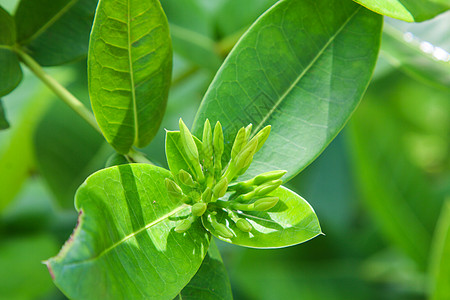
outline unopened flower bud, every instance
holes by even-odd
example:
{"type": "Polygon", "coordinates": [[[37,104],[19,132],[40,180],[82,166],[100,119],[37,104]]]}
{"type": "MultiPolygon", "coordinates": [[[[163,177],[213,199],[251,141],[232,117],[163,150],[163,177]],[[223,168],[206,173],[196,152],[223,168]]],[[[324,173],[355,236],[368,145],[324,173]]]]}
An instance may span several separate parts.
{"type": "Polygon", "coordinates": [[[224,150],[224,140],[222,127],[220,123],[221,122],[217,122],[214,129],[213,145],[214,151],[214,155],[218,157],[219,158],[221,158],[222,155],[224,150]]]}
{"type": "Polygon", "coordinates": [[[198,202],[200,203],[195,203],[191,208],[192,215],[196,216],[200,216],[203,215],[207,208],[207,204],[202,202],[198,202]]]}
{"type": "Polygon", "coordinates": [[[213,140],[211,126],[209,121],[208,118],[205,122],[203,132],[203,137],[202,139],[203,147],[202,149],[205,161],[205,168],[209,168],[212,162],[213,152],[213,140]]]}
{"type": "Polygon", "coordinates": [[[268,194],[276,189],[282,184],[282,180],[278,179],[279,180],[274,180],[267,182],[262,185],[258,186],[254,191],[255,196],[263,196],[268,194]]]}
{"type": "Polygon", "coordinates": [[[250,123],[245,129],[245,134],[246,132],[245,138],[246,136],[246,140],[247,142],[251,134],[252,128],[252,124],[250,123]]]}
{"type": "Polygon", "coordinates": [[[272,171],[263,173],[257,176],[253,179],[253,184],[256,185],[260,185],[269,181],[275,180],[279,179],[287,173],[287,171],[283,170],[275,170],[277,171],[272,171]]]}
{"type": "Polygon", "coordinates": [[[212,224],[215,230],[218,235],[223,237],[229,239],[233,237],[233,234],[231,230],[224,225],[220,223],[216,222],[213,222],[212,224]]]}
{"type": "Polygon", "coordinates": [[[256,152],[260,150],[269,136],[271,130],[271,126],[269,125],[268,125],[258,132],[252,139],[257,138],[258,142],[258,146],[256,150],[256,152]]]}
{"type": "Polygon", "coordinates": [[[191,227],[192,221],[190,218],[184,220],[175,227],[175,232],[179,233],[183,233],[185,232],[191,227]]]}
{"type": "Polygon", "coordinates": [[[194,187],[195,185],[195,183],[193,179],[191,174],[190,174],[186,171],[182,169],[181,169],[178,174],[178,176],[179,182],[180,182],[185,185],[190,187],[194,187]]]}
{"type": "Polygon", "coordinates": [[[165,179],[165,184],[169,197],[173,200],[178,200],[183,198],[183,192],[181,188],[172,180],[168,178],[165,179]]]}
{"type": "Polygon", "coordinates": [[[258,144],[258,140],[254,138],[246,145],[236,157],[235,165],[237,170],[240,170],[246,168],[252,161],[253,157],[256,152],[256,151],[258,144]]]}
{"type": "Polygon", "coordinates": [[[267,197],[258,200],[253,203],[255,212],[256,211],[264,211],[268,210],[272,208],[278,203],[279,199],[278,197],[267,197]]]}
{"type": "Polygon", "coordinates": [[[223,197],[226,193],[228,186],[228,182],[227,178],[223,178],[214,186],[213,191],[214,196],[217,198],[223,197]]]}
{"type": "Polygon", "coordinates": [[[187,127],[180,117],[179,124],[181,140],[185,150],[186,154],[187,155],[189,160],[194,161],[198,160],[198,150],[192,135],[187,127]]]}
{"type": "Polygon", "coordinates": [[[236,225],[241,231],[245,232],[249,232],[253,229],[252,225],[246,220],[241,218],[236,221],[236,225]]]}
{"type": "Polygon", "coordinates": [[[246,144],[247,142],[246,136],[245,129],[243,126],[238,132],[235,138],[231,152],[231,159],[235,159],[235,158],[246,144]]]}
{"type": "Polygon", "coordinates": [[[203,203],[209,203],[211,200],[212,195],[212,191],[210,187],[207,187],[202,194],[201,198],[203,203]]]}

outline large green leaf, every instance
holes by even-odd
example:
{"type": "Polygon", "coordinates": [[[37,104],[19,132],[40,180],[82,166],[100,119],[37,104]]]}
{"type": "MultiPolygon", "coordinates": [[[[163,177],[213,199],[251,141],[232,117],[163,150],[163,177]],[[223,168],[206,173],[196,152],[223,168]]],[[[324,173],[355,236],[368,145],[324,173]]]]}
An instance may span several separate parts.
{"type": "MultiPolygon", "coordinates": [[[[220,120],[224,129],[226,146],[225,153],[229,155],[233,140],[239,128],[253,122],[253,132],[258,132],[264,125],[272,125],[271,135],[261,150],[255,155],[252,165],[244,177],[250,177],[265,171],[280,169],[288,170],[287,178],[292,177],[317,157],[342,128],[356,107],[369,82],[377,57],[380,40],[382,17],[367,10],[351,1],[323,0],[313,2],[286,0],[278,3],[257,20],[234,48],[214,79],[203,100],[193,127],[194,133],[199,137],[206,117],[213,122],[220,120]]],[[[224,154],[225,161],[229,158],[224,154]]]]}
{"type": "Polygon", "coordinates": [[[431,275],[433,280],[430,299],[437,300],[450,299],[450,202],[448,201],[443,205],[441,214],[435,232],[433,240],[433,250],[430,256],[431,264],[431,275]]]}
{"type": "Polygon", "coordinates": [[[86,55],[88,50],[89,35],[97,2],[99,0],[21,0],[15,15],[18,33],[18,42],[26,47],[29,54],[37,60],[42,65],[48,66],[62,64],[86,55]]]}
{"type": "Polygon", "coordinates": [[[173,39],[174,50],[181,56],[197,65],[209,68],[215,71],[220,66],[221,58],[216,54],[213,28],[211,19],[204,9],[194,0],[165,0],[161,1],[165,12],[169,20],[171,35],[173,39]]]}
{"type": "Polygon", "coordinates": [[[228,223],[228,227],[233,231],[234,235],[231,239],[227,239],[216,233],[214,228],[209,221],[205,214],[202,218],[203,224],[213,235],[220,239],[233,244],[250,247],[259,248],[276,248],[289,246],[305,242],[313,238],[322,233],[317,217],[313,209],[305,200],[295,193],[284,187],[280,187],[268,195],[280,198],[277,205],[268,211],[260,212],[243,212],[231,209],[236,213],[238,217],[245,219],[254,227],[250,232],[243,232],[236,227],[235,223],[231,221],[225,211],[220,211],[217,215],[217,220],[224,225],[228,223]]]}
{"type": "Polygon", "coordinates": [[[396,0],[353,0],[356,2],[380,14],[405,21],[410,22],[421,22],[430,19],[443,12],[450,9],[450,3],[437,0],[396,0]]]}
{"type": "Polygon", "coordinates": [[[0,64],[1,68],[0,77],[0,97],[6,95],[16,88],[22,79],[22,73],[17,55],[13,52],[12,47],[16,41],[16,30],[13,18],[0,5],[0,64]]]}
{"type": "Polygon", "coordinates": [[[195,300],[199,299],[206,300],[229,300],[233,299],[229,279],[219,251],[213,239],[211,240],[211,244],[200,268],[196,274],[188,284],[175,299],[182,300],[195,300]]]}
{"type": "Polygon", "coordinates": [[[6,117],[3,105],[3,102],[0,98],[0,130],[3,130],[9,128],[9,124],[6,117]]]}
{"type": "Polygon", "coordinates": [[[172,49],[167,20],[159,2],[155,0],[144,1],[136,0],[101,0],[97,9],[95,20],[91,35],[88,63],[89,89],[93,110],[99,125],[107,140],[119,153],[126,154],[132,146],[143,147],[147,145],[155,135],[161,122],[165,110],[171,77],[172,61],[172,49]]]}
{"type": "Polygon", "coordinates": [[[173,228],[190,210],[181,201],[169,199],[164,184],[165,178],[171,177],[171,173],[164,169],[146,164],[130,164],[101,170],[90,176],[77,192],[75,204],[80,214],[77,228],[58,256],[50,259],[47,263],[56,285],[71,299],[173,299],[196,273],[206,253],[209,243],[209,236],[198,221],[184,234],[175,233],[173,228]]]}

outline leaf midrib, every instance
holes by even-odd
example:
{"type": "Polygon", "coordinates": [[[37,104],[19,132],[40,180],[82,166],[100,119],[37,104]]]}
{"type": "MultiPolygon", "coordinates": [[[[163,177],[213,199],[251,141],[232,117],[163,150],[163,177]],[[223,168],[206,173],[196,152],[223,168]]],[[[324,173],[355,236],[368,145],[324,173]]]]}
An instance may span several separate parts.
{"type": "Polygon", "coordinates": [[[138,118],[136,98],[135,84],[134,79],[133,66],[131,50],[132,45],[131,40],[131,0],[127,0],[128,11],[127,12],[127,24],[128,54],[130,74],[131,93],[133,105],[134,121],[134,144],[138,144],[139,133],[138,126],[138,118]]]}
{"type": "Polygon", "coordinates": [[[74,5],[75,5],[78,0],[72,0],[69,2],[59,11],[51,18],[47,21],[49,22],[44,23],[42,27],[29,37],[25,39],[20,42],[22,44],[27,44],[31,41],[35,39],[40,35],[58,20],[74,5]]]}
{"type": "Polygon", "coordinates": [[[291,92],[295,88],[298,83],[303,77],[312,67],[321,56],[328,47],[335,39],[341,32],[346,26],[351,19],[357,14],[362,7],[358,7],[347,19],[335,33],[336,34],[332,35],[325,45],[323,46],[317,54],[306,67],[299,75],[296,79],[276,102],[271,109],[258,124],[254,129],[252,135],[253,136],[256,134],[268,119],[276,110],[279,106],[284,100],[291,92]]]}
{"type": "MultiPolygon", "coordinates": [[[[169,212],[163,215],[157,219],[149,223],[140,229],[129,234],[105,249],[95,256],[87,259],[67,264],[68,265],[72,265],[81,264],[94,261],[100,258],[117,247],[131,238],[136,236],[142,232],[158,224],[167,219],[173,215],[179,212],[188,207],[186,204],[182,204],[169,212]]],[[[79,225],[82,226],[82,224],[79,225]]]]}

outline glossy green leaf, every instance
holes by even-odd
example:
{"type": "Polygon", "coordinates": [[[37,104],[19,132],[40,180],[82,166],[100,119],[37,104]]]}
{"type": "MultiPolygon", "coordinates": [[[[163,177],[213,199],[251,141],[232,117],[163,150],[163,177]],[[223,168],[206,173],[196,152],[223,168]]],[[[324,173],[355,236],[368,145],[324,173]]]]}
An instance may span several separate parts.
{"type": "Polygon", "coordinates": [[[46,234],[39,235],[19,236],[7,238],[3,236],[0,245],[0,299],[22,300],[29,299],[48,299],[46,296],[54,287],[44,265],[40,262],[57,250],[57,243],[53,237],[46,234]]]}
{"type": "Polygon", "coordinates": [[[1,68],[0,77],[0,98],[15,89],[22,79],[22,73],[17,55],[13,51],[12,47],[16,41],[16,30],[13,18],[0,5],[0,64],[1,68]]]}
{"type": "Polygon", "coordinates": [[[3,105],[3,102],[0,98],[0,130],[3,130],[9,128],[10,125],[9,124],[6,117],[3,105]]]}
{"type": "Polygon", "coordinates": [[[389,24],[385,24],[384,27],[382,41],[382,46],[380,54],[385,58],[393,65],[413,77],[426,82],[439,88],[450,89],[450,64],[446,61],[438,60],[431,54],[423,52],[420,48],[419,42],[413,40],[409,42],[404,39],[402,33],[389,24]]]}
{"type": "Polygon", "coordinates": [[[165,0],[161,2],[169,21],[171,35],[173,40],[174,51],[187,60],[199,66],[206,67],[216,71],[220,65],[221,59],[216,52],[212,20],[205,10],[194,0],[165,0]]]}
{"type": "Polygon", "coordinates": [[[90,29],[91,29],[94,13],[98,0],[22,0],[19,4],[15,16],[18,32],[18,42],[26,47],[28,53],[42,65],[46,66],[59,65],[87,55],[90,29]]]}
{"type": "Polygon", "coordinates": [[[212,123],[218,120],[223,124],[226,146],[225,153],[229,154],[237,130],[242,126],[253,123],[253,134],[267,125],[272,125],[271,134],[265,145],[255,156],[251,167],[243,177],[248,178],[266,171],[281,169],[288,170],[287,178],[294,176],[317,157],[342,128],[356,107],[369,82],[377,57],[380,39],[382,17],[373,13],[350,1],[322,0],[313,2],[288,0],[279,2],[257,20],[232,51],[219,71],[205,95],[192,129],[196,135],[200,137],[205,119],[209,118],[212,123]]]}
{"type": "Polygon", "coordinates": [[[443,205],[441,214],[438,221],[433,239],[432,250],[433,250],[430,256],[431,264],[431,272],[432,282],[431,295],[430,299],[437,300],[450,299],[450,202],[448,201],[443,205]]]}
{"type": "MultiPolygon", "coordinates": [[[[182,169],[188,172],[192,175],[195,175],[195,170],[191,162],[187,159],[186,154],[184,147],[181,141],[181,136],[179,131],[166,131],[166,152],[167,162],[172,173],[176,174],[182,169]]],[[[194,136],[194,140],[197,146],[197,149],[202,149],[202,143],[199,139],[194,136]]]]}
{"type": "Polygon", "coordinates": [[[206,300],[233,300],[229,279],[219,251],[213,239],[211,240],[211,244],[200,268],[196,274],[188,284],[175,299],[180,300],[195,300],[199,299],[206,300]]]}
{"type": "Polygon", "coordinates": [[[128,164],[99,171],[90,176],[77,192],[75,202],[76,208],[80,214],[77,226],[72,236],[58,255],[47,262],[55,283],[70,299],[171,299],[177,295],[196,273],[207,251],[209,243],[209,236],[198,220],[185,234],[175,233],[173,229],[182,217],[191,212],[181,201],[169,199],[164,184],[165,178],[171,177],[171,173],[164,169],[146,164],[128,164]]]}
{"type": "Polygon", "coordinates": [[[430,19],[443,12],[450,9],[450,3],[446,1],[446,3],[433,0],[424,0],[420,1],[414,0],[382,0],[384,1],[376,0],[353,0],[356,2],[380,14],[405,21],[410,22],[421,22],[430,19]]]}
{"type": "Polygon", "coordinates": [[[95,20],[91,35],[88,61],[89,89],[92,107],[100,127],[107,140],[119,153],[126,154],[132,146],[143,147],[147,145],[155,135],[161,122],[165,110],[171,77],[172,61],[172,49],[167,20],[158,0],[145,1],[135,0],[101,0],[97,9],[95,20]]]}
{"type": "Polygon", "coordinates": [[[253,227],[250,233],[244,232],[238,229],[235,224],[224,211],[217,214],[217,221],[225,225],[231,229],[234,235],[231,239],[227,239],[217,234],[205,214],[202,218],[204,226],[216,237],[227,242],[238,245],[257,248],[276,248],[294,245],[307,241],[322,233],[317,217],[313,209],[305,200],[295,193],[284,187],[280,187],[268,195],[278,197],[280,199],[275,207],[263,212],[244,212],[233,210],[239,217],[247,220],[253,227]]]}

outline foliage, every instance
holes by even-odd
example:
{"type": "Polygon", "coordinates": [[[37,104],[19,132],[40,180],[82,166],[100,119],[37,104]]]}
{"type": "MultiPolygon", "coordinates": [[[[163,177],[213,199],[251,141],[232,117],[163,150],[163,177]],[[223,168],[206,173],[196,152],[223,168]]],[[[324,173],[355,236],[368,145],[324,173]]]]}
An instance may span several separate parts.
{"type": "Polygon", "coordinates": [[[16,267],[14,272],[0,272],[2,296],[11,299],[102,299],[259,299],[292,298],[302,295],[302,299],[400,299],[419,298],[446,299],[448,292],[448,206],[443,200],[449,192],[449,57],[446,41],[448,13],[424,23],[422,35],[405,31],[402,23],[384,19],[383,15],[414,23],[429,20],[450,8],[446,0],[408,1],[268,0],[261,1],[151,0],[0,0],[0,227],[1,270],[16,267]],[[38,262],[56,254],[56,247],[65,241],[76,221],[75,230],[57,255],[45,261],[50,277],[38,262]],[[354,113],[344,135],[333,141],[354,113]],[[328,236],[314,239],[322,233],[322,227],[328,236]]]}

